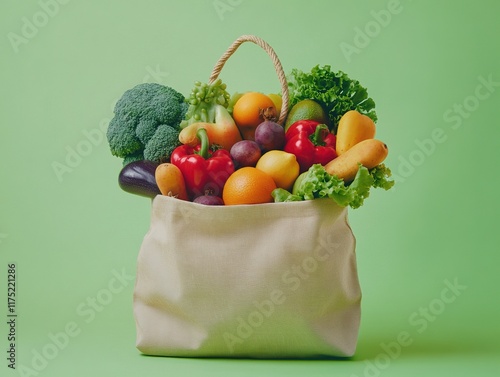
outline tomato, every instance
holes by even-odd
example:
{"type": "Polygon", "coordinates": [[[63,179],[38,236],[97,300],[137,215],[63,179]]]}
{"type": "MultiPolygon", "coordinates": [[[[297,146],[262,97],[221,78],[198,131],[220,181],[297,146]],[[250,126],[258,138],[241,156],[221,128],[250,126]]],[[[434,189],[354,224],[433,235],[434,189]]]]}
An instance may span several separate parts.
{"type": "Polygon", "coordinates": [[[271,98],[263,93],[253,92],[247,92],[240,97],[234,106],[233,111],[233,118],[242,135],[243,139],[250,140],[254,140],[254,136],[256,127],[265,120],[276,120],[278,116],[275,105],[271,98]]]}

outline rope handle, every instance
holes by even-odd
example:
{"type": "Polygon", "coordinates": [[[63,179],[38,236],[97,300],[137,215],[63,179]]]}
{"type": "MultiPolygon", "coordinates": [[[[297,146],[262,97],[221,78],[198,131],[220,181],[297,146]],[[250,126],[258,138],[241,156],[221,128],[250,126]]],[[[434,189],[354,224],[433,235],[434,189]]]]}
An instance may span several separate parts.
{"type": "Polygon", "coordinates": [[[289,101],[288,84],[281,64],[275,52],[269,44],[259,37],[252,35],[243,35],[236,39],[219,59],[213,69],[209,79],[209,83],[214,82],[218,77],[223,67],[231,55],[236,51],[239,46],[245,42],[251,42],[264,49],[271,59],[273,63],[281,85],[282,95],[282,106],[279,118],[277,123],[282,124],[286,118],[288,110],[289,101]]]}

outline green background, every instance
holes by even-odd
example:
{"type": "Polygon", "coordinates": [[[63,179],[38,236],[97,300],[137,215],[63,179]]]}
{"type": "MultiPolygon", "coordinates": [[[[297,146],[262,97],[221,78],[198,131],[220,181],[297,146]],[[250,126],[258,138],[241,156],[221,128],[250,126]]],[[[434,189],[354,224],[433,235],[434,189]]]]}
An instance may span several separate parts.
{"type": "MultiPolygon", "coordinates": [[[[0,125],[0,306],[0,349],[5,357],[8,346],[6,280],[8,262],[17,264],[17,364],[34,369],[33,358],[53,341],[51,337],[68,329],[74,336],[35,374],[41,376],[171,375],[176,376],[379,376],[497,376],[500,328],[498,226],[499,101],[500,97],[499,3],[495,1],[317,1],[212,0],[182,1],[43,1],[37,2],[3,2],[0,6],[0,125]],[[350,221],[357,240],[358,265],[363,294],[361,327],[356,357],[347,361],[278,361],[178,359],[142,357],[135,348],[135,327],[132,309],[133,280],[138,250],[149,225],[150,201],[122,192],[116,183],[121,161],[110,154],[102,129],[112,116],[112,106],[125,90],[143,81],[160,82],[188,95],[195,80],[206,81],[216,61],[234,39],[243,34],[256,34],[273,46],[287,73],[293,68],[308,70],[316,64],[328,64],[361,81],[377,103],[378,137],[390,146],[388,161],[399,183],[389,192],[374,191],[363,208],[350,212],[350,221]],[[126,276],[106,305],[89,310],[88,298],[104,297],[115,272],[126,276]],[[401,333],[409,335],[412,341],[393,357],[383,346],[394,343],[401,333]],[[444,302],[441,296],[447,282],[462,286],[451,302],[444,302]],[[68,171],[56,174],[53,164],[68,165],[68,171]],[[68,164],[65,159],[78,148],[82,153],[68,164]],[[94,135],[93,144],[88,141],[88,133],[94,135]]],[[[279,92],[276,74],[266,54],[255,45],[244,44],[230,60],[221,75],[231,91],[279,92]]],[[[7,367],[6,357],[0,359],[1,376],[20,375],[7,367]]]]}

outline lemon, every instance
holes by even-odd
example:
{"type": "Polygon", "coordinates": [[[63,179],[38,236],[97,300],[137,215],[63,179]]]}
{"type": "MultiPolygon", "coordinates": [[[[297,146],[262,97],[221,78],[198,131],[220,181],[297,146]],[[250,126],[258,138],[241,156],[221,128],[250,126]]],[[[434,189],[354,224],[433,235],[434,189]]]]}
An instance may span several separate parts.
{"type": "Polygon", "coordinates": [[[313,100],[309,99],[305,99],[295,104],[290,110],[287,117],[285,124],[285,130],[287,130],[291,125],[297,121],[302,120],[312,120],[320,122],[328,125],[329,121],[328,116],[322,106],[317,102],[313,100]]]}
{"type": "Polygon", "coordinates": [[[276,109],[277,116],[279,117],[280,113],[281,113],[282,103],[282,96],[279,94],[272,93],[267,95],[270,97],[274,104],[276,109]]]}
{"type": "Polygon", "coordinates": [[[283,188],[289,191],[292,187],[299,174],[300,166],[295,155],[281,150],[271,150],[262,155],[256,164],[256,168],[266,173],[272,177],[277,187],[283,188]]]}

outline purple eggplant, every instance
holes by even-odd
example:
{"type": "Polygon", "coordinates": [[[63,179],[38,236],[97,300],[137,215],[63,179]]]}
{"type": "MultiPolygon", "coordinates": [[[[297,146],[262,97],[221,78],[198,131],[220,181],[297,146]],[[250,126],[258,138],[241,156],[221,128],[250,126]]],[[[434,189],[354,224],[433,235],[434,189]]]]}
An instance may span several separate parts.
{"type": "Polygon", "coordinates": [[[155,162],[147,160],[141,160],[132,162],[123,167],[119,175],[119,179],[118,179],[120,188],[126,192],[145,197],[153,198],[157,195],[162,195],[156,183],[155,174],[156,169],[159,164],[155,162]]]}

